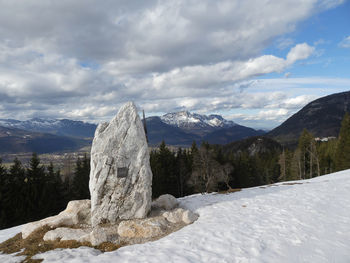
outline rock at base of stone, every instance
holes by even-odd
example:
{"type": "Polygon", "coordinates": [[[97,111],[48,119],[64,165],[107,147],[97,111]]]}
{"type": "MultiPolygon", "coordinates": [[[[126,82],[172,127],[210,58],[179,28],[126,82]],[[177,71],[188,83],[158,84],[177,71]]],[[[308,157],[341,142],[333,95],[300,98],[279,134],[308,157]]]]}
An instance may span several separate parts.
{"type": "Polygon", "coordinates": [[[171,211],[169,211],[165,212],[161,215],[165,218],[170,222],[175,224],[180,223],[190,224],[197,220],[198,219],[198,215],[195,214],[189,210],[187,210],[180,208],[178,208],[171,211]]]}
{"type": "Polygon", "coordinates": [[[178,223],[182,222],[183,212],[184,214],[185,210],[181,208],[177,208],[177,209],[170,211],[165,212],[163,213],[163,217],[167,219],[170,222],[175,224],[178,223]]]}
{"type": "Polygon", "coordinates": [[[152,202],[152,207],[158,208],[166,210],[171,210],[178,206],[178,202],[176,198],[173,196],[169,194],[165,194],[160,196],[156,199],[156,200],[152,202]]]}
{"type": "Polygon", "coordinates": [[[182,221],[186,224],[191,224],[196,221],[199,217],[200,216],[196,214],[189,210],[185,210],[184,214],[183,212],[182,221]]]}
{"type": "Polygon", "coordinates": [[[152,172],[150,167],[148,146],[143,125],[134,104],[131,101],[122,107],[111,122],[99,125],[95,133],[91,151],[91,168],[89,185],[91,197],[91,214],[92,224],[94,227],[100,224],[110,223],[114,223],[120,220],[139,218],[145,218],[151,209],[152,183],[152,172]]]}
{"type": "Polygon", "coordinates": [[[46,233],[43,238],[44,241],[50,241],[61,240],[59,241],[74,240],[80,242],[90,242],[90,235],[91,229],[87,228],[88,229],[77,229],[67,228],[61,227],[63,228],[57,228],[46,233]]]}
{"type": "Polygon", "coordinates": [[[120,222],[118,229],[118,233],[121,237],[126,238],[147,239],[161,236],[165,234],[168,228],[168,224],[164,217],[158,216],[160,217],[156,217],[144,219],[139,219],[124,221],[120,222]]]}
{"type": "Polygon", "coordinates": [[[32,233],[38,229],[46,225],[53,228],[60,226],[70,226],[80,224],[84,224],[91,225],[90,214],[90,207],[91,205],[90,200],[77,200],[69,202],[66,209],[59,214],[55,216],[49,217],[42,220],[29,223],[23,226],[22,231],[22,238],[24,239],[28,237],[32,233]]]}
{"type": "Polygon", "coordinates": [[[110,225],[112,226],[100,227],[95,227],[90,234],[90,241],[93,246],[97,246],[105,242],[118,243],[119,238],[118,233],[118,225],[110,225]]]}

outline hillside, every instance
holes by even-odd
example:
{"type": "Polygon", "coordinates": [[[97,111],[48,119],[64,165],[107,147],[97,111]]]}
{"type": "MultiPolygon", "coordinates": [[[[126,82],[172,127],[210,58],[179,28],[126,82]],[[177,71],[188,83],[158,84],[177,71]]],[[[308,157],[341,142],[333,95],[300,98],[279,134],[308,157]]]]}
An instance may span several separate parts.
{"type": "Polygon", "coordinates": [[[66,150],[76,150],[80,148],[89,144],[89,141],[67,137],[60,136],[49,134],[34,132],[26,131],[18,129],[12,128],[6,128],[0,126],[0,154],[9,153],[19,153],[28,152],[45,153],[49,153],[66,150]]]}
{"type": "Polygon", "coordinates": [[[208,142],[212,144],[227,144],[232,142],[241,140],[249,137],[262,135],[266,133],[265,132],[261,130],[255,130],[255,129],[239,125],[237,125],[232,127],[220,129],[212,132],[203,137],[203,140],[208,142]]]}
{"type": "Polygon", "coordinates": [[[227,155],[236,153],[246,151],[248,152],[250,156],[252,156],[257,153],[261,154],[266,153],[273,153],[278,152],[282,150],[282,146],[277,142],[270,138],[261,136],[256,136],[258,137],[252,137],[242,140],[234,142],[227,144],[222,147],[223,153],[227,155]]]}
{"type": "MultiPolygon", "coordinates": [[[[291,182],[246,189],[239,192],[228,194],[198,194],[179,199],[182,207],[189,208],[200,215],[199,219],[194,223],[157,241],[123,247],[113,252],[103,253],[95,249],[84,247],[73,249],[55,250],[36,256],[47,262],[158,262],[268,262],[348,262],[350,255],[350,194],[350,170],[340,172],[302,181],[291,182]]],[[[21,226],[0,231],[0,242],[21,231],[21,226]]],[[[21,259],[10,255],[0,255],[0,262],[14,262],[21,259]]]]}
{"type": "Polygon", "coordinates": [[[76,121],[65,119],[47,119],[33,118],[33,119],[22,121],[10,119],[0,119],[0,126],[11,128],[15,128],[28,131],[53,134],[61,136],[65,136],[83,138],[92,138],[96,129],[97,125],[80,121],[76,121]]]}
{"type": "Polygon", "coordinates": [[[268,133],[267,135],[275,139],[285,145],[295,145],[300,135],[304,128],[311,132],[316,137],[329,137],[333,136],[337,137],[340,129],[342,119],[345,113],[350,111],[350,91],[344,92],[330,95],[316,100],[308,104],[295,114],[289,118],[279,126],[268,133]]]}

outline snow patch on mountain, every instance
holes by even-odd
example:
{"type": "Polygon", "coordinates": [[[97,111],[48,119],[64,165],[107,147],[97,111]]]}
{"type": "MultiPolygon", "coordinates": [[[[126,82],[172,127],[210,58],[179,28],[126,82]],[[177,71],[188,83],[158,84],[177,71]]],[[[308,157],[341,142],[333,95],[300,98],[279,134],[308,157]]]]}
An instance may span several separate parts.
{"type": "Polygon", "coordinates": [[[166,115],[161,116],[161,120],[167,124],[178,127],[184,127],[193,124],[204,127],[209,126],[215,128],[226,128],[231,127],[237,125],[235,122],[226,120],[222,116],[218,115],[210,115],[208,116],[195,113],[191,113],[187,111],[180,111],[182,112],[177,112],[165,114],[166,115]]]}
{"type": "Polygon", "coordinates": [[[22,130],[45,129],[51,129],[60,127],[67,126],[68,122],[74,123],[76,122],[84,124],[80,121],[74,121],[62,119],[63,120],[55,119],[47,119],[37,118],[33,118],[25,121],[21,121],[12,119],[0,119],[0,126],[11,128],[24,129],[22,130]]]}

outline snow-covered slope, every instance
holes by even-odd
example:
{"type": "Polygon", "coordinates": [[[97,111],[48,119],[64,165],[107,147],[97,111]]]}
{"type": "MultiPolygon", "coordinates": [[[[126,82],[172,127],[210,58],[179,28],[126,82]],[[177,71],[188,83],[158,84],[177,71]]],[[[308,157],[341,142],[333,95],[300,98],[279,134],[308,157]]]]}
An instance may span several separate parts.
{"type": "Polygon", "coordinates": [[[218,115],[202,115],[194,113],[191,113],[187,111],[183,111],[179,112],[171,113],[166,114],[161,117],[162,121],[170,125],[175,126],[180,128],[185,127],[190,125],[194,125],[202,127],[208,127],[206,126],[217,128],[223,128],[235,126],[236,124],[232,121],[225,120],[222,116],[218,115]]]}
{"type": "MultiPolygon", "coordinates": [[[[124,247],[114,252],[102,253],[96,250],[84,247],[76,249],[55,250],[36,257],[45,258],[44,262],[171,262],[315,262],[350,262],[350,170],[308,180],[276,184],[276,185],[246,189],[236,193],[228,194],[219,194],[193,195],[180,199],[181,206],[192,209],[200,215],[198,221],[157,241],[124,247]]],[[[20,231],[20,227],[0,231],[0,240],[3,240],[20,231]]],[[[0,261],[14,260],[13,256],[0,256],[0,261]]]]}

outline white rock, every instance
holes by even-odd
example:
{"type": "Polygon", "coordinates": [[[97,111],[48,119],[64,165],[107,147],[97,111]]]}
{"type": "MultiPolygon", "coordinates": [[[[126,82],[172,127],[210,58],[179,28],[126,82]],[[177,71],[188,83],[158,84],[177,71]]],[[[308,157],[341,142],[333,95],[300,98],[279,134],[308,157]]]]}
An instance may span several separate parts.
{"type": "Polygon", "coordinates": [[[115,243],[118,238],[118,225],[110,225],[112,226],[102,227],[95,227],[90,234],[90,241],[93,246],[97,246],[105,242],[111,242],[115,243]]]}
{"type": "Polygon", "coordinates": [[[118,230],[118,234],[122,237],[127,238],[152,238],[161,236],[165,234],[168,227],[168,224],[164,217],[158,216],[160,217],[156,217],[144,219],[138,219],[123,221],[119,224],[118,230]]]}
{"type": "Polygon", "coordinates": [[[162,215],[165,219],[166,218],[169,222],[174,223],[181,223],[190,224],[197,220],[199,216],[189,210],[187,210],[180,208],[178,208],[171,211],[164,212],[162,215]]]}
{"type": "Polygon", "coordinates": [[[62,241],[69,240],[75,240],[79,242],[90,242],[90,235],[91,229],[82,229],[62,228],[57,228],[54,230],[49,231],[44,235],[43,240],[46,241],[53,241],[57,240],[57,239],[62,241]]]}
{"type": "Polygon", "coordinates": [[[189,210],[185,210],[185,211],[182,216],[182,221],[186,224],[190,224],[197,220],[199,216],[191,211],[189,210]]]}
{"type": "Polygon", "coordinates": [[[173,209],[178,206],[178,202],[176,198],[173,196],[169,194],[165,194],[160,196],[159,196],[156,200],[152,202],[152,206],[157,208],[166,209],[164,210],[169,210],[173,209]]]}
{"type": "Polygon", "coordinates": [[[181,208],[177,208],[177,209],[170,211],[165,212],[163,213],[163,217],[165,217],[169,222],[174,223],[181,223],[182,221],[183,215],[185,211],[185,210],[181,208]]]}
{"type": "Polygon", "coordinates": [[[62,225],[66,226],[70,226],[78,224],[90,224],[90,200],[77,200],[69,202],[66,209],[59,214],[55,216],[49,217],[42,220],[29,223],[23,226],[22,231],[22,239],[26,238],[32,233],[36,230],[46,225],[52,227],[62,226],[62,225]]]}
{"type": "Polygon", "coordinates": [[[93,226],[103,223],[113,223],[121,219],[145,218],[150,210],[151,206],[151,196],[152,174],[149,161],[149,151],[143,126],[134,104],[130,101],[120,109],[117,115],[110,123],[106,123],[99,125],[95,133],[91,151],[91,168],[89,185],[91,196],[91,218],[93,226]]]}

